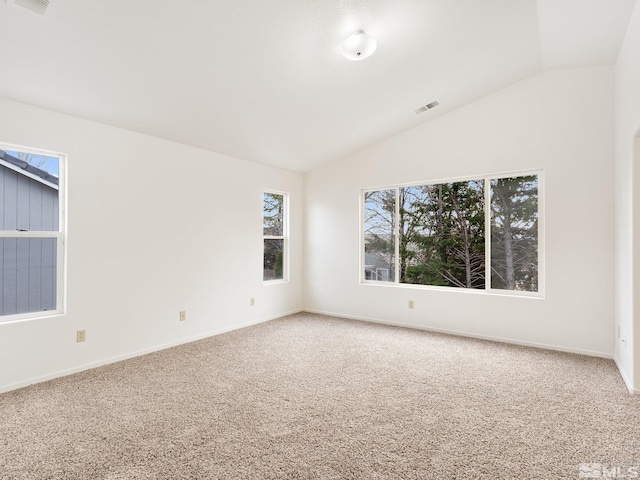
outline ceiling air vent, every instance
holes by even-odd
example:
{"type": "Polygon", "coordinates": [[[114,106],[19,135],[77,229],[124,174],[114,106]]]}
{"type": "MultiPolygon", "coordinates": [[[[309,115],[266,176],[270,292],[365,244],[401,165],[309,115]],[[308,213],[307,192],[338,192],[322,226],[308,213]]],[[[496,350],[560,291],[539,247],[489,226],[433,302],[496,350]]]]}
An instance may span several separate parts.
{"type": "Polygon", "coordinates": [[[46,10],[49,5],[50,1],[48,0],[14,0],[15,4],[23,7],[41,15],[44,15],[46,10]]]}
{"type": "Polygon", "coordinates": [[[422,113],[426,111],[434,108],[439,105],[441,105],[439,101],[436,100],[434,101],[421,107],[414,111],[416,115],[422,113]]]}

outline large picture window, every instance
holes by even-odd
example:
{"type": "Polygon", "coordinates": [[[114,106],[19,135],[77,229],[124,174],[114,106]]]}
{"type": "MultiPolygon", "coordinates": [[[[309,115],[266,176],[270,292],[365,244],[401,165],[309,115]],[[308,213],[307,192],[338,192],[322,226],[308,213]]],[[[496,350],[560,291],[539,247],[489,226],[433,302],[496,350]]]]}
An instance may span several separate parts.
{"type": "Polygon", "coordinates": [[[263,281],[286,280],[287,262],[287,197],[286,193],[267,192],[263,192],[263,281]]]}
{"type": "Polygon", "coordinates": [[[62,155],[15,147],[0,145],[0,322],[62,312],[63,306],[64,243],[63,232],[63,178],[64,164],[62,155]]]}
{"type": "Polygon", "coordinates": [[[540,294],[540,234],[539,229],[540,205],[539,200],[540,176],[538,172],[530,175],[491,176],[455,181],[400,186],[363,192],[363,257],[362,280],[366,283],[381,282],[485,290],[496,290],[540,294]]]}

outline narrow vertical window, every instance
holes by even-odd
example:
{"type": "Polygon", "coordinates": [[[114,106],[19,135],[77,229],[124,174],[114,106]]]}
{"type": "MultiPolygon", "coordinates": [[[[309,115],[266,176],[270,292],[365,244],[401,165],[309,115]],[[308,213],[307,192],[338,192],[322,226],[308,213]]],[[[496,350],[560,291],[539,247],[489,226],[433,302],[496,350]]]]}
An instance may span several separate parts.
{"type": "Polygon", "coordinates": [[[491,179],[491,285],[492,289],[514,290],[530,292],[538,292],[538,175],[523,176],[491,179]]]}
{"type": "Polygon", "coordinates": [[[287,237],[287,195],[283,193],[264,192],[263,197],[263,281],[280,280],[285,280],[287,268],[287,237]]]}
{"type": "Polygon", "coordinates": [[[396,212],[396,189],[365,192],[364,197],[364,280],[394,282],[396,273],[396,251],[395,232],[396,226],[395,222],[396,212]]]}
{"type": "Polygon", "coordinates": [[[17,316],[45,312],[58,313],[62,311],[63,269],[63,225],[61,184],[63,164],[61,156],[32,151],[24,151],[0,144],[0,316],[6,320],[17,316]]]}

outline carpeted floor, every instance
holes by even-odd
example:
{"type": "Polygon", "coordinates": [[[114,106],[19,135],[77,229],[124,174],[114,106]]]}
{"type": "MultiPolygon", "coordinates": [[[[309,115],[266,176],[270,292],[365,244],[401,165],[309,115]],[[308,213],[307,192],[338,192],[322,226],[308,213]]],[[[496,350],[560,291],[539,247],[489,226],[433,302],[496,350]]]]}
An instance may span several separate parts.
{"type": "Polygon", "coordinates": [[[306,314],[299,314],[0,395],[0,479],[547,479],[595,476],[600,465],[619,474],[640,470],[640,396],[629,396],[613,361],[306,314]]]}

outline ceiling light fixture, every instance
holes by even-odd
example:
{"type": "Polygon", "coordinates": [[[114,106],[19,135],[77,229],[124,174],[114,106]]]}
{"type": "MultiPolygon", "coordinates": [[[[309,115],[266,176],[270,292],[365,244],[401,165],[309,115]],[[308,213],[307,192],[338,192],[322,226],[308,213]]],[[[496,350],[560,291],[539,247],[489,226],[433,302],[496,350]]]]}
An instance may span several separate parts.
{"type": "Polygon", "coordinates": [[[342,54],[348,59],[354,61],[358,61],[366,59],[374,53],[377,47],[377,43],[375,39],[367,34],[362,30],[357,30],[346,39],[342,45],[342,54]]]}
{"type": "MultiPolygon", "coordinates": [[[[50,0],[11,0],[16,5],[23,7],[41,15],[45,15],[44,14],[48,6],[49,6],[50,0]]],[[[5,0],[6,4],[9,0],[5,0]]]]}

